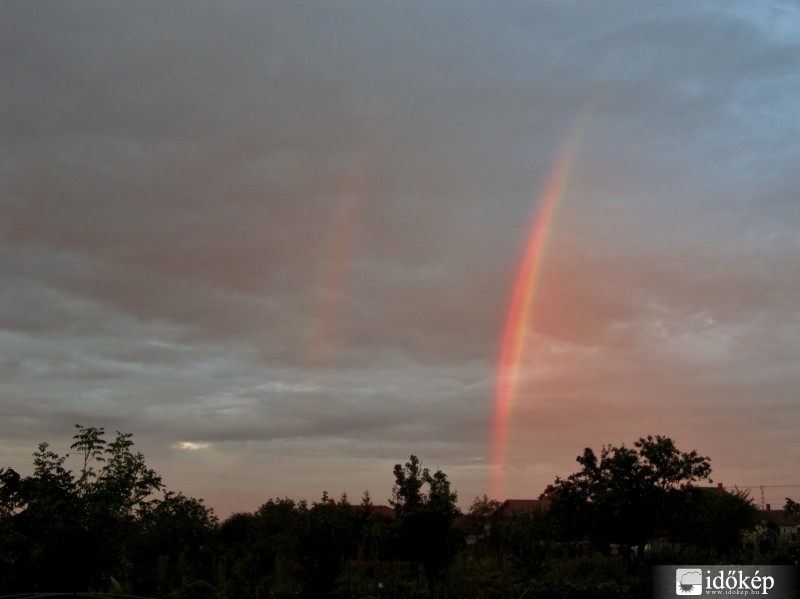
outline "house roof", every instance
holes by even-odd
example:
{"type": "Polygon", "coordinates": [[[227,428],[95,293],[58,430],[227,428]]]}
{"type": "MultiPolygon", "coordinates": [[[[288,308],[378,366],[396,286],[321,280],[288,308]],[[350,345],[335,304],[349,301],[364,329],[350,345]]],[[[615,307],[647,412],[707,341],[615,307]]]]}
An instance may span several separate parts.
{"type": "Polygon", "coordinates": [[[492,517],[505,517],[514,514],[530,513],[544,511],[550,507],[552,500],[544,498],[542,499],[508,499],[503,502],[492,515],[492,517]]]}
{"type": "Polygon", "coordinates": [[[781,528],[788,527],[793,528],[797,526],[791,514],[785,510],[759,510],[757,517],[761,520],[771,521],[781,528]]]}
{"type": "Polygon", "coordinates": [[[685,488],[688,490],[694,490],[705,493],[716,493],[720,495],[727,494],[731,494],[729,489],[722,486],[722,483],[719,483],[715,486],[703,486],[687,485],[685,488]]]}

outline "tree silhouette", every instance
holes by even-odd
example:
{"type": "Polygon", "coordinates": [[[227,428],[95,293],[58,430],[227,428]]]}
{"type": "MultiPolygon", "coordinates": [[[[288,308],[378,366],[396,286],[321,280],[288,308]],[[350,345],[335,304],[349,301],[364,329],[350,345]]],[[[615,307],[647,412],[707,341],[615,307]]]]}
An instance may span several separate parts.
{"type": "MultiPolygon", "coordinates": [[[[0,566],[0,590],[5,592],[24,591],[80,591],[110,588],[112,579],[134,585],[135,559],[139,554],[147,519],[160,518],[161,525],[183,523],[182,535],[188,535],[188,514],[193,510],[206,529],[214,524],[210,510],[203,507],[198,513],[196,500],[169,493],[160,500],[155,494],[164,488],[161,477],[146,465],[143,454],[133,451],[132,435],[118,432],[113,441],[107,441],[103,427],[86,427],[77,425],[71,449],[80,459],[80,469],[76,474],[64,467],[70,454],[62,456],[51,450],[47,442],[41,442],[33,456],[34,474],[24,477],[11,468],[0,468],[0,566]]],[[[185,542],[191,544],[197,540],[193,537],[185,542]]]]}
{"type": "Polygon", "coordinates": [[[676,495],[672,505],[668,526],[671,539],[676,542],[691,546],[701,553],[702,558],[708,560],[718,560],[740,550],[744,531],[755,524],[757,510],[748,494],[742,491],[729,492],[714,488],[687,488],[683,493],[676,495]]]}
{"type": "Polygon", "coordinates": [[[557,477],[550,495],[554,500],[551,510],[560,526],[561,535],[570,540],[580,540],[587,537],[603,549],[615,543],[633,571],[638,563],[632,553],[633,546],[637,548],[637,559],[642,557],[645,545],[657,525],[664,521],[670,509],[675,491],[693,482],[709,479],[711,470],[709,458],[699,455],[696,451],[680,452],[670,438],[661,436],[649,436],[634,442],[634,448],[603,446],[599,458],[591,448],[586,448],[576,459],[583,468],[565,479],[557,477]]]}
{"type": "Polygon", "coordinates": [[[441,470],[431,473],[428,468],[423,468],[417,456],[411,455],[409,461],[403,466],[397,464],[394,468],[395,483],[393,489],[393,498],[390,502],[397,515],[398,539],[397,546],[401,557],[423,565],[429,584],[432,584],[438,574],[448,565],[455,553],[457,547],[451,524],[459,512],[456,502],[458,493],[451,491],[447,477],[441,470]]]}

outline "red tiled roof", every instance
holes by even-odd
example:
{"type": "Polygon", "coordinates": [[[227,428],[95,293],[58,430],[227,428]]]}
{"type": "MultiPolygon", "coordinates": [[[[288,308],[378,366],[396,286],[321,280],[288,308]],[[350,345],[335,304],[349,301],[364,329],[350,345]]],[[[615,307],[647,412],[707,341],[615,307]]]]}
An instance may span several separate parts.
{"type": "Polygon", "coordinates": [[[545,498],[543,499],[507,499],[500,505],[492,516],[501,517],[513,514],[526,513],[531,513],[535,511],[542,511],[546,510],[550,507],[552,500],[545,498]]]}

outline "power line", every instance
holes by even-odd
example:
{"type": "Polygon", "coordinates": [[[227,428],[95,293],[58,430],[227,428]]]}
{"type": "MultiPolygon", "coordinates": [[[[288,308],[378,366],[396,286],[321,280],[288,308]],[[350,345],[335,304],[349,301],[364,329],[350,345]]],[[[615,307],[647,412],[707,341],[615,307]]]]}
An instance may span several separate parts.
{"type": "MultiPolygon", "coordinates": [[[[793,495],[797,497],[798,493],[791,491],[784,491],[786,492],[774,491],[777,489],[791,489],[800,488],[800,483],[794,483],[790,484],[773,484],[767,485],[763,484],[726,486],[725,488],[732,489],[732,488],[759,496],[758,502],[763,510],[768,506],[779,503],[787,498],[787,495],[793,495]],[[775,495],[776,492],[782,493],[780,497],[775,495]],[[772,490],[767,493],[764,490],[772,490]]],[[[753,497],[754,501],[757,498],[753,497]]]]}
{"type": "Polygon", "coordinates": [[[755,485],[733,485],[734,487],[739,488],[745,489],[760,488],[783,488],[796,487],[800,487],[800,484],[795,484],[773,485],[765,485],[757,484],[755,485]]]}

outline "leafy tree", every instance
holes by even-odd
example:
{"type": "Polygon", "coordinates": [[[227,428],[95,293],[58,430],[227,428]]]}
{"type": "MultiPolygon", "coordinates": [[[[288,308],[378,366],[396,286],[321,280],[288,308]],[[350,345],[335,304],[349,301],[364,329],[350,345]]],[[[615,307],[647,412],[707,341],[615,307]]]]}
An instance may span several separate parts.
{"type": "MultiPolygon", "coordinates": [[[[326,517],[332,515],[322,508],[341,508],[330,504],[326,495],[321,503],[308,507],[305,501],[296,502],[290,498],[268,500],[254,513],[238,513],[231,516],[220,525],[218,533],[218,570],[222,572],[224,595],[232,597],[280,597],[301,595],[316,596],[309,587],[317,583],[315,567],[327,568],[333,565],[326,560],[332,539],[341,538],[331,534],[331,529],[338,530],[326,517]]],[[[323,581],[319,581],[323,595],[331,583],[331,575],[327,570],[323,581]]]]}
{"type": "Polygon", "coordinates": [[[582,469],[564,479],[557,477],[552,490],[553,505],[550,510],[560,526],[561,536],[568,540],[580,540],[586,536],[603,549],[615,543],[633,571],[637,561],[633,559],[632,548],[638,547],[638,558],[642,557],[645,545],[659,523],[663,522],[669,511],[674,492],[693,482],[709,479],[711,469],[709,458],[699,455],[696,451],[680,452],[670,438],[659,436],[648,436],[635,442],[633,448],[603,446],[599,458],[590,447],[576,458],[582,469]]]}
{"type": "Polygon", "coordinates": [[[141,453],[134,451],[130,434],[118,433],[113,442],[106,441],[104,428],[78,426],[70,449],[81,458],[79,471],[75,474],[64,466],[69,454],[62,456],[51,450],[46,442],[41,443],[33,456],[33,475],[22,476],[11,468],[0,469],[0,529],[4,533],[0,539],[0,589],[6,592],[39,590],[77,591],[106,588],[111,576],[120,581],[126,578],[131,552],[131,540],[135,538],[140,516],[147,511],[154,500],[154,493],[164,488],[161,478],[147,466],[141,453]]]}
{"type": "Polygon", "coordinates": [[[142,452],[132,452],[133,445],[132,434],[118,432],[115,440],[107,444],[102,437],[104,429],[85,428],[76,424],[79,431],[71,448],[81,450],[103,464],[96,473],[87,470],[86,457],[78,484],[78,490],[83,495],[95,499],[120,516],[130,516],[147,507],[155,492],[163,489],[162,479],[155,471],[147,467],[142,452]],[[89,479],[96,476],[95,482],[88,483],[89,479]]]}
{"type": "Polygon", "coordinates": [[[375,509],[373,502],[368,490],[365,490],[360,504],[354,508],[355,514],[354,524],[355,530],[355,537],[358,543],[357,552],[358,560],[377,560],[384,559],[391,555],[394,544],[394,532],[391,518],[375,509]]]}
{"type": "Polygon", "coordinates": [[[461,519],[460,526],[463,530],[465,534],[470,536],[476,541],[481,539],[480,548],[483,552],[488,549],[489,541],[487,534],[493,527],[490,518],[500,506],[502,502],[490,498],[485,494],[481,497],[475,497],[464,518],[461,519]]]}
{"type": "Polygon", "coordinates": [[[301,565],[303,570],[304,590],[307,597],[327,597],[333,592],[336,580],[341,575],[345,562],[355,554],[357,543],[355,536],[355,515],[345,493],[338,503],[331,501],[325,492],[320,503],[314,503],[306,515],[301,540],[301,565]]]}
{"type": "Polygon", "coordinates": [[[124,567],[132,550],[131,541],[135,538],[141,516],[160,500],[153,495],[164,488],[161,478],[155,471],[147,467],[143,453],[133,451],[132,434],[117,432],[115,439],[109,442],[104,439],[104,428],[76,426],[77,430],[71,449],[83,458],[81,469],[75,481],[75,493],[80,504],[81,520],[81,544],[86,557],[91,556],[91,567],[87,560],[82,569],[93,568],[98,572],[90,577],[90,586],[101,587],[104,579],[113,576],[119,581],[127,578],[124,567]]]}
{"type": "Polygon", "coordinates": [[[422,507],[424,501],[423,488],[426,478],[430,476],[428,469],[423,469],[417,456],[411,454],[409,462],[403,466],[396,464],[393,470],[395,478],[395,484],[393,488],[393,499],[389,502],[399,517],[407,513],[412,513],[422,507]]]}
{"type": "Polygon", "coordinates": [[[257,595],[256,589],[259,583],[260,571],[260,566],[255,548],[257,538],[257,517],[251,513],[234,513],[222,523],[217,532],[217,545],[219,549],[219,563],[218,567],[222,572],[222,581],[228,597],[253,597],[257,595]]]}
{"type": "Polygon", "coordinates": [[[49,450],[49,444],[42,442],[34,454],[34,474],[25,478],[11,468],[0,469],[0,499],[3,535],[0,539],[0,556],[4,560],[0,568],[2,588],[8,591],[54,588],[58,586],[72,590],[78,583],[74,567],[79,566],[78,557],[80,553],[74,546],[80,540],[81,516],[71,473],[64,468],[66,457],[49,450]]]}
{"type": "Polygon", "coordinates": [[[499,500],[491,499],[485,494],[481,497],[475,497],[467,512],[467,515],[476,518],[486,518],[492,514],[500,507],[501,503],[499,500]]]}
{"type": "Polygon", "coordinates": [[[800,539],[798,536],[798,528],[800,525],[800,503],[796,502],[790,498],[786,498],[786,502],[784,507],[795,526],[793,533],[787,540],[786,551],[786,556],[782,559],[773,561],[773,563],[782,563],[792,565],[796,565],[800,564],[800,539]]]}
{"type": "Polygon", "coordinates": [[[308,508],[305,501],[296,502],[288,498],[282,499],[270,499],[256,511],[254,550],[262,574],[258,584],[279,595],[282,593],[289,594],[299,592],[302,588],[302,572],[300,565],[302,535],[308,508]]]}
{"type": "Polygon", "coordinates": [[[527,512],[512,513],[505,522],[500,523],[495,534],[498,538],[504,556],[510,563],[515,573],[520,576],[522,580],[528,580],[537,575],[552,546],[553,536],[552,515],[546,511],[537,509],[527,512]]]}
{"type": "Polygon", "coordinates": [[[796,524],[800,524],[800,503],[796,502],[790,498],[786,497],[786,502],[784,506],[784,510],[787,511],[790,516],[796,524]]]}
{"type": "Polygon", "coordinates": [[[431,473],[429,469],[423,468],[417,456],[411,455],[409,461],[403,466],[397,464],[394,468],[395,483],[393,489],[393,499],[389,501],[397,514],[398,539],[397,546],[401,557],[423,565],[430,585],[439,573],[445,569],[455,554],[457,546],[452,524],[459,511],[456,503],[458,494],[451,490],[447,477],[441,470],[431,473]]]}
{"type": "Polygon", "coordinates": [[[450,484],[446,476],[440,469],[432,474],[428,468],[423,468],[417,456],[411,455],[409,461],[403,466],[396,464],[393,470],[395,481],[393,488],[393,499],[389,502],[399,517],[422,510],[432,511],[451,521],[460,513],[457,506],[457,493],[450,490],[450,484]],[[426,484],[428,491],[424,491],[426,484]]]}
{"type": "Polygon", "coordinates": [[[741,549],[744,532],[755,525],[757,509],[746,491],[735,491],[731,493],[720,489],[698,488],[690,487],[674,497],[669,527],[671,540],[690,547],[701,554],[694,559],[703,559],[711,563],[727,557],[732,557],[741,549]]]}
{"type": "Polygon", "coordinates": [[[367,510],[372,508],[373,504],[370,493],[366,488],[362,496],[361,507],[367,510]]]}
{"type": "Polygon", "coordinates": [[[162,499],[157,499],[148,504],[139,515],[131,560],[134,571],[132,575],[139,592],[153,593],[159,591],[163,593],[202,581],[211,584],[214,542],[218,521],[211,508],[205,506],[202,500],[187,497],[180,493],[167,491],[162,499]],[[157,580],[156,559],[165,560],[168,567],[163,580],[157,580]]]}

